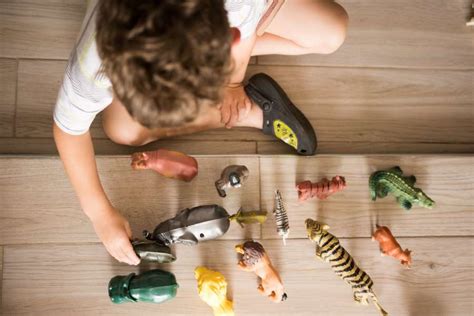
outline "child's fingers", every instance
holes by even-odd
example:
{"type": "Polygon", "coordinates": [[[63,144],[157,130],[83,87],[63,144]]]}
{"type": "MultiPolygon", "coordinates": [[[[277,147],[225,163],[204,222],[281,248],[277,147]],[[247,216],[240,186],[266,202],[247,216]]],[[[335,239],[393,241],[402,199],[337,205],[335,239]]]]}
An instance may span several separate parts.
{"type": "Polygon", "coordinates": [[[107,250],[113,258],[114,257],[117,261],[121,262],[125,262],[126,258],[122,251],[118,247],[116,248],[106,248],[107,250]]]}
{"type": "Polygon", "coordinates": [[[221,109],[221,123],[223,124],[227,124],[228,120],[229,122],[230,114],[230,107],[226,104],[227,105],[223,105],[221,109]]]}
{"type": "Polygon", "coordinates": [[[131,265],[133,264],[133,261],[129,259],[127,255],[123,249],[122,248],[118,248],[116,253],[118,258],[117,259],[121,262],[131,265]]]}
{"type": "Polygon", "coordinates": [[[249,114],[252,106],[252,104],[249,98],[246,97],[245,100],[245,111],[246,109],[245,116],[247,116],[249,114]]]}
{"type": "Polygon", "coordinates": [[[132,265],[136,265],[140,263],[140,260],[136,254],[130,242],[123,244],[122,247],[122,251],[126,257],[128,263],[132,265]]]}
{"type": "Polygon", "coordinates": [[[247,115],[247,113],[245,101],[241,101],[243,102],[239,102],[238,107],[238,120],[239,122],[243,120],[247,115]]]}
{"type": "Polygon", "coordinates": [[[128,237],[130,238],[132,237],[132,233],[130,225],[127,221],[125,224],[125,229],[128,237]]]}
{"type": "Polygon", "coordinates": [[[230,128],[234,126],[237,121],[239,117],[238,110],[238,104],[236,103],[231,106],[231,116],[228,123],[226,125],[227,128],[230,128]]]}

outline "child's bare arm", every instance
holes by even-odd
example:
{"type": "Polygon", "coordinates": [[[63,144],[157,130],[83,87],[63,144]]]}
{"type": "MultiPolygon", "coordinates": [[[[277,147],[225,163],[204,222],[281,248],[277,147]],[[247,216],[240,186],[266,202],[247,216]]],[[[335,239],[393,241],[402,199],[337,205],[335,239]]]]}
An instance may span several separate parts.
{"type": "Polygon", "coordinates": [[[101,185],[97,170],[91,137],[89,131],[85,134],[77,136],[70,135],[60,130],[54,123],[54,136],[59,153],[71,182],[78,197],[82,208],[87,216],[91,219],[97,234],[110,254],[118,260],[130,264],[138,264],[139,260],[134,251],[130,243],[131,231],[128,221],[111,205],[101,185]]]}
{"type": "Polygon", "coordinates": [[[234,126],[237,121],[240,121],[248,115],[251,107],[251,102],[246,95],[242,84],[256,39],[256,35],[254,34],[250,37],[236,42],[232,47],[233,70],[228,87],[226,89],[224,98],[221,109],[221,122],[229,128],[234,126]]]}

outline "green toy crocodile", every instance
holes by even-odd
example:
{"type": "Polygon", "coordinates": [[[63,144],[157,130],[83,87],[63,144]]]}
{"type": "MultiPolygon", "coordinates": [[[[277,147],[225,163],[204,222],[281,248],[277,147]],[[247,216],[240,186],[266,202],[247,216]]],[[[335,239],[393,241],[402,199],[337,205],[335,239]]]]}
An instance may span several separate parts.
{"type": "Polygon", "coordinates": [[[416,180],[415,176],[404,177],[402,169],[397,166],[390,169],[375,172],[370,176],[369,183],[369,187],[372,200],[375,201],[377,197],[380,198],[385,198],[390,191],[397,199],[397,201],[405,210],[410,210],[413,204],[415,204],[430,209],[434,207],[435,202],[426,195],[421,189],[414,187],[416,180]]]}

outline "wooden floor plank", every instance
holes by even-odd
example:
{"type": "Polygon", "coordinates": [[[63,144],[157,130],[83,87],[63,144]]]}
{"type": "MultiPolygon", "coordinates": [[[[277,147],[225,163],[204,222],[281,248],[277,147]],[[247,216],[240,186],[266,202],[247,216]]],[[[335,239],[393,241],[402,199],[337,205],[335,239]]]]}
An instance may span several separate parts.
{"type": "Polygon", "coordinates": [[[8,59],[0,59],[0,129],[0,137],[12,137],[14,134],[14,126],[15,104],[16,93],[17,71],[17,61],[8,59]]]}
{"type": "MultiPolygon", "coordinates": [[[[134,267],[128,267],[113,261],[100,244],[7,246],[5,250],[4,309],[5,313],[33,313],[37,315],[130,314],[153,315],[157,313],[169,315],[211,315],[211,309],[198,298],[193,272],[196,266],[205,265],[224,274],[229,284],[230,295],[233,299],[236,315],[314,315],[318,313],[325,315],[379,315],[373,306],[358,306],[353,302],[350,288],[339,279],[326,264],[314,259],[314,245],[307,240],[290,240],[286,248],[278,241],[264,241],[263,244],[280,273],[289,299],[281,304],[274,304],[257,293],[256,277],[251,273],[239,271],[236,266],[236,256],[233,249],[236,241],[211,241],[195,247],[177,247],[176,251],[178,259],[174,264],[160,266],[174,273],[180,286],[177,297],[173,300],[159,306],[146,303],[113,305],[107,297],[107,284],[111,277],[139,271],[134,267]],[[35,258],[33,265],[30,258],[35,258]]],[[[405,269],[396,260],[380,256],[377,245],[368,239],[341,239],[341,243],[355,258],[358,263],[374,280],[374,289],[381,303],[389,313],[399,315],[468,315],[473,307],[473,267],[472,254],[465,250],[474,247],[473,238],[400,238],[400,244],[414,250],[412,269],[405,269]]],[[[146,271],[152,267],[144,265],[141,270],[146,271]]]]}
{"type": "Polygon", "coordinates": [[[78,34],[86,8],[86,1],[78,0],[69,0],[65,1],[57,0],[1,0],[0,5],[0,42],[2,43],[0,51],[0,57],[27,58],[52,59],[68,59],[68,58],[78,34]]]}
{"type": "MultiPolygon", "coordinates": [[[[97,157],[99,172],[104,188],[113,205],[129,219],[135,238],[141,238],[143,229],[153,230],[155,226],[164,220],[172,217],[181,209],[207,204],[220,204],[232,215],[242,206],[245,210],[254,210],[259,208],[259,174],[258,157],[238,157],[198,157],[199,175],[190,183],[167,179],[150,170],[135,171],[130,168],[130,159],[126,157],[97,157]],[[218,196],[214,184],[223,169],[229,164],[245,164],[249,169],[252,180],[240,190],[234,190],[224,199],[218,196]]],[[[91,224],[81,210],[74,192],[64,172],[60,158],[37,158],[1,157],[0,162],[2,172],[0,176],[0,244],[71,242],[94,242],[98,241],[91,224]]],[[[260,237],[260,226],[251,224],[244,230],[234,223],[224,238],[260,237]]]]}
{"type": "MultiPolygon", "coordinates": [[[[256,154],[256,143],[252,141],[247,142],[241,141],[192,141],[169,139],[171,140],[162,140],[140,147],[134,147],[115,144],[111,140],[105,139],[93,139],[95,153],[99,155],[125,155],[140,151],[156,150],[162,148],[184,152],[191,155],[243,154],[256,154]]],[[[0,154],[24,154],[57,155],[57,149],[53,138],[0,138],[0,154]]]]}
{"type": "Polygon", "coordinates": [[[276,55],[259,57],[259,64],[274,64],[285,65],[289,64],[304,65],[376,67],[428,68],[474,69],[473,29],[464,25],[471,15],[472,0],[421,0],[381,1],[339,0],[349,14],[349,26],[345,43],[335,53],[328,55],[282,56],[276,55]]]}
{"type": "MultiPolygon", "coordinates": [[[[58,93],[59,88],[62,81],[67,62],[60,61],[21,60],[19,64],[18,93],[16,124],[16,137],[52,137],[53,111],[58,93]]],[[[94,137],[106,137],[101,125],[100,114],[91,127],[91,132],[94,137]]]]}
{"type": "MultiPolygon", "coordinates": [[[[163,148],[180,151],[193,155],[245,154],[278,155],[294,155],[294,149],[279,141],[261,141],[257,143],[253,141],[224,141],[224,147],[222,141],[207,141],[203,140],[197,141],[190,140],[172,139],[161,140],[142,147],[134,147],[119,145],[107,139],[93,139],[96,155],[122,155],[144,150],[151,150],[163,148]]],[[[441,154],[463,154],[474,153],[474,144],[426,143],[393,143],[339,142],[318,142],[317,154],[441,154]]],[[[0,154],[57,155],[57,149],[53,138],[0,138],[0,154]]]]}
{"type": "MultiPolygon", "coordinates": [[[[318,142],[317,154],[404,154],[461,154],[474,153],[474,143],[462,143],[458,144],[444,143],[390,143],[378,142],[374,143],[366,142],[318,142]]],[[[277,141],[257,141],[257,153],[261,155],[278,155],[287,154],[294,155],[294,150],[283,142],[277,141]]]]}
{"type": "MultiPolygon", "coordinates": [[[[409,155],[323,156],[303,158],[293,157],[260,157],[262,209],[272,211],[274,207],[274,192],[277,188],[281,191],[286,207],[290,223],[290,238],[304,238],[306,234],[304,222],[307,217],[317,218],[331,226],[333,234],[343,237],[369,237],[376,224],[390,226],[396,236],[436,236],[440,235],[457,236],[474,235],[474,219],[472,215],[474,192],[472,188],[472,182],[474,178],[474,159],[472,155],[460,156],[409,155]],[[387,169],[399,165],[407,176],[414,174],[417,178],[417,185],[438,204],[431,210],[415,206],[411,211],[405,211],[396,202],[392,196],[373,202],[370,198],[368,180],[371,173],[377,170],[387,169]],[[306,180],[316,182],[325,177],[331,178],[337,175],[346,177],[347,189],[323,201],[314,199],[299,203],[295,183],[306,180]]],[[[263,238],[278,238],[274,219],[272,216],[263,227],[263,238]]]]}
{"type": "Polygon", "coordinates": [[[393,142],[402,143],[406,142],[423,143],[441,142],[446,143],[473,143],[474,127],[472,123],[474,118],[472,82],[474,71],[407,70],[395,69],[359,69],[274,66],[255,66],[250,68],[249,75],[259,72],[267,73],[277,80],[292,100],[311,122],[317,133],[320,142],[393,142]]]}
{"type": "MultiPolygon", "coordinates": [[[[356,142],[385,143],[474,143],[473,137],[474,131],[472,105],[473,93],[471,87],[474,71],[408,70],[380,69],[360,69],[300,67],[250,66],[249,75],[258,72],[267,72],[279,82],[293,100],[311,121],[317,132],[319,140],[323,142],[337,142],[352,141],[356,142]]],[[[51,137],[52,110],[65,66],[64,62],[40,61],[20,61],[17,125],[17,137],[51,137]]],[[[273,139],[254,129],[245,129],[225,130],[221,129],[177,138],[181,140],[260,140],[267,141],[273,139]]],[[[94,137],[105,138],[99,117],[91,128],[94,137]]]]}

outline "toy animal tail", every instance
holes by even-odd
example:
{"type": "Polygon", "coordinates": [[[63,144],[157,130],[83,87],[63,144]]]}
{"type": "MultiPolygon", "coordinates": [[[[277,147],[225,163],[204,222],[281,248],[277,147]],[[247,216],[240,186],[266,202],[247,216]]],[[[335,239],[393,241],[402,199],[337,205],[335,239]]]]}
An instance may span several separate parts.
{"type": "Polygon", "coordinates": [[[374,292],[371,289],[371,296],[372,302],[373,302],[375,306],[379,311],[382,316],[387,316],[389,315],[383,308],[378,301],[378,300],[374,292]]]}
{"type": "Polygon", "coordinates": [[[233,303],[232,301],[226,299],[223,303],[218,306],[214,307],[213,306],[214,316],[234,316],[233,303]]]}

